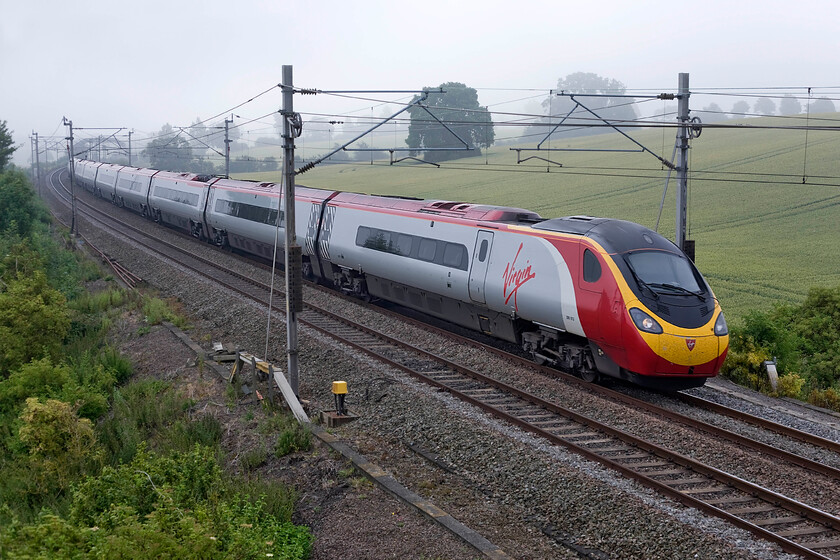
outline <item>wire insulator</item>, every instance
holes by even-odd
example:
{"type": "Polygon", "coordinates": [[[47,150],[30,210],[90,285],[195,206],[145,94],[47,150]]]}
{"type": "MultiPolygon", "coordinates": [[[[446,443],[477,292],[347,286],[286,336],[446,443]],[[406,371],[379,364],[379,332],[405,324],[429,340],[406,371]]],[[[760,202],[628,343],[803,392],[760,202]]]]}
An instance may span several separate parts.
{"type": "Polygon", "coordinates": [[[302,174],[311,169],[315,167],[315,163],[314,162],[310,162],[308,163],[307,163],[297,171],[297,174],[302,174]]]}

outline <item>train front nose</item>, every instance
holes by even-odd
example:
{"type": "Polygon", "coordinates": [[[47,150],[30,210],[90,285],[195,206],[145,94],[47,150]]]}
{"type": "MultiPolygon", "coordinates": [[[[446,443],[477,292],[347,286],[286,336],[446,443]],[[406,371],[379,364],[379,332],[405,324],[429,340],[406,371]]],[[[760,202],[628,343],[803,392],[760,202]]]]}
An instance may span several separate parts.
{"type": "MultiPolygon", "coordinates": [[[[646,362],[647,370],[654,374],[686,375],[697,374],[716,375],[728,350],[728,332],[723,315],[719,310],[712,315],[716,319],[698,328],[681,328],[665,321],[647,309],[642,310],[638,300],[629,306],[629,314],[636,328],[636,332],[643,341],[640,346],[636,346],[640,357],[647,355],[646,362]]],[[[634,347],[631,341],[627,340],[628,349],[634,347]]]]}
{"type": "MultiPolygon", "coordinates": [[[[657,353],[659,357],[657,368],[657,373],[673,373],[675,369],[690,368],[696,373],[716,373],[716,365],[719,357],[726,346],[720,347],[723,342],[722,337],[713,334],[704,336],[688,335],[681,335],[664,333],[659,336],[657,353]]],[[[724,343],[728,345],[728,340],[724,343]]]]}

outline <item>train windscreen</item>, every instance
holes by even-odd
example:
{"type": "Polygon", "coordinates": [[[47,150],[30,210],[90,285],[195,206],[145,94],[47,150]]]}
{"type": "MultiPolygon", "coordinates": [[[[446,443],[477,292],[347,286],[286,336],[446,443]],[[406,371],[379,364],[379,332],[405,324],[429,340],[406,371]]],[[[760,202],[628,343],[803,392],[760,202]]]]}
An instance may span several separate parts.
{"type": "Polygon", "coordinates": [[[658,291],[666,290],[682,292],[688,292],[697,296],[706,290],[699,283],[691,264],[684,256],[661,251],[638,251],[627,254],[625,258],[640,281],[658,291]]]}

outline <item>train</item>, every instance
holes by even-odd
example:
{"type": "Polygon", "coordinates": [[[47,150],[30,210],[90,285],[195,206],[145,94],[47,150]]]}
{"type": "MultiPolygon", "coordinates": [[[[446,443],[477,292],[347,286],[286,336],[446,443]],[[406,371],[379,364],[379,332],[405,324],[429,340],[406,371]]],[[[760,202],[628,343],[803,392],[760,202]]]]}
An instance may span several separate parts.
{"type": "MultiPolygon", "coordinates": [[[[719,372],[728,351],[729,331],[720,304],[694,263],[670,240],[643,226],[629,221],[580,215],[546,219],[527,209],[461,202],[374,195],[297,186],[295,190],[295,233],[303,254],[302,275],[352,295],[392,302],[517,345],[535,361],[570,371],[590,382],[615,378],[655,389],[676,390],[700,386],[719,372]]],[[[218,246],[266,258],[274,257],[276,235],[285,236],[283,185],[108,164],[78,159],[70,167],[79,186],[116,204],[218,246]]]]}

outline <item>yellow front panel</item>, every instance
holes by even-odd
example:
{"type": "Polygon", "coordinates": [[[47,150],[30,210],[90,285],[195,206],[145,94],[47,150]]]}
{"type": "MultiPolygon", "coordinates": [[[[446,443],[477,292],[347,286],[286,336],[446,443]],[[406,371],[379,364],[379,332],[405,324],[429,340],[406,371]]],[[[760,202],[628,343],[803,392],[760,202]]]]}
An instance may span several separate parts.
{"type": "Polygon", "coordinates": [[[660,338],[659,355],[664,359],[672,363],[684,366],[695,366],[707,363],[717,358],[719,354],[719,343],[720,337],[715,336],[695,337],[687,337],[665,334],[661,334],[660,338]]]}

